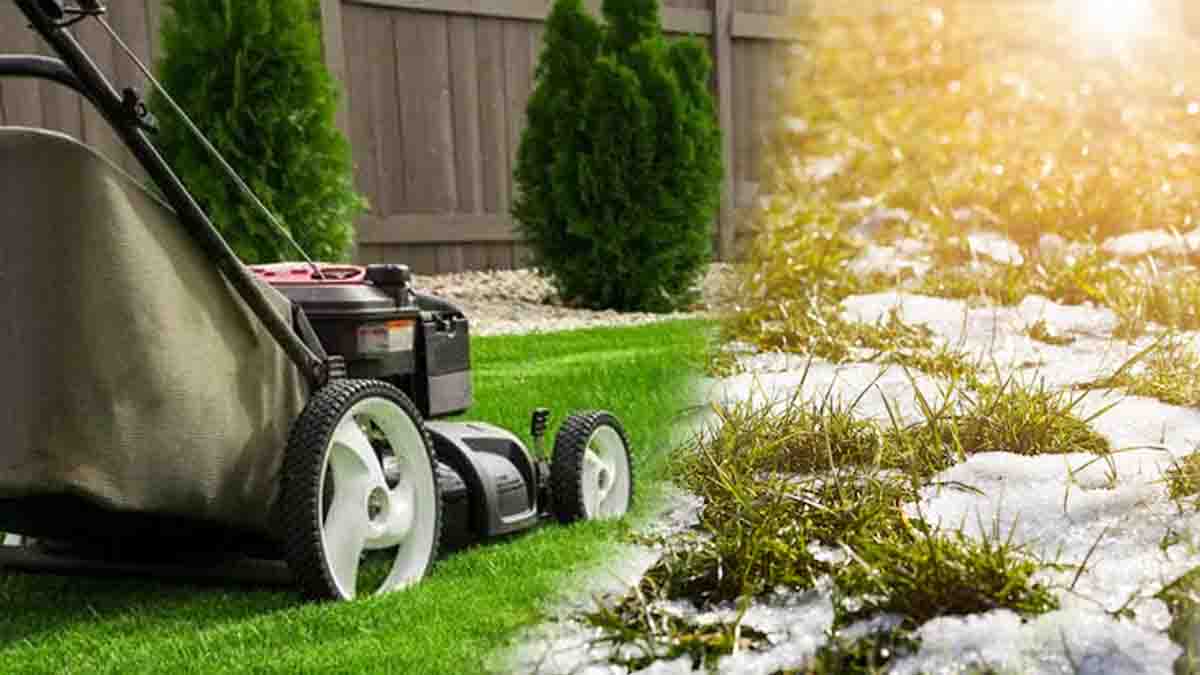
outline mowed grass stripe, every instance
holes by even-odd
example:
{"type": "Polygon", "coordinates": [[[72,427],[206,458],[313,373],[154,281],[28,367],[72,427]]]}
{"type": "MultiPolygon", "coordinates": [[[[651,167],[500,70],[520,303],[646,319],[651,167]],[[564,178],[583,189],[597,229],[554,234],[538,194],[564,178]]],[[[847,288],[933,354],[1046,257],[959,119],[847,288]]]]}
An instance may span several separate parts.
{"type": "MultiPolygon", "coordinates": [[[[272,672],[467,673],[482,672],[487,655],[510,640],[519,628],[539,619],[542,606],[574,572],[597,561],[628,526],[624,523],[589,523],[573,527],[548,527],[497,545],[484,546],[444,559],[433,576],[414,589],[382,598],[341,605],[305,605],[292,592],[158,583],[143,579],[112,580],[0,575],[0,673],[272,672]]],[[[700,321],[672,321],[640,327],[590,330],[539,335],[476,338],[473,345],[477,404],[469,417],[498,424],[526,436],[530,409],[544,404],[555,411],[555,428],[570,409],[605,408],[621,415],[634,445],[642,495],[647,493],[647,479],[658,478],[669,446],[667,424],[689,403],[688,372],[702,364],[711,325],[700,321]]],[[[640,501],[638,511],[647,511],[647,500],[640,501]]]]}

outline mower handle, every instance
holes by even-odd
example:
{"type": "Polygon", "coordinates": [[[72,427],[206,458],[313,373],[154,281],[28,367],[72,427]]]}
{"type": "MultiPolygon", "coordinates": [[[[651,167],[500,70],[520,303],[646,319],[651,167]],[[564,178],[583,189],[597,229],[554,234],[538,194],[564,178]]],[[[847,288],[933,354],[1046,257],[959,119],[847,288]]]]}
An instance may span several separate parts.
{"type": "MultiPolygon", "coordinates": [[[[58,21],[64,18],[68,12],[62,0],[38,0],[39,8],[47,17],[53,20],[58,21]]],[[[79,10],[85,13],[99,13],[103,11],[103,7],[98,0],[76,0],[76,4],[79,10]]]]}
{"type": "Polygon", "coordinates": [[[278,315],[267,294],[218,232],[188,189],[147,136],[140,118],[130,115],[127,102],[64,25],[63,17],[73,14],[100,14],[104,9],[98,0],[77,0],[76,9],[67,9],[60,0],[13,0],[32,25],[33,29],[50,45],[59,58],[57,64],[35,61],[30,57],[10,57],[20,60],[13,74],[38,77],[63,78],[62,70],[70,71],[72,81],[67,84],[83,94],[99,111],[160,190],[178,217],[184,229],[217,266],[230,284],[314,389],[327,383],[333,365],[322,351],[316,351],[299,336],[290,321],[278,315]]]}
{"type": "Polygon", "coordinates": [[[63,4],[60,0],[39,0],[38,5],[43,14],[49,18],[56,21],[63,19],[66,13],[63,4]]]}

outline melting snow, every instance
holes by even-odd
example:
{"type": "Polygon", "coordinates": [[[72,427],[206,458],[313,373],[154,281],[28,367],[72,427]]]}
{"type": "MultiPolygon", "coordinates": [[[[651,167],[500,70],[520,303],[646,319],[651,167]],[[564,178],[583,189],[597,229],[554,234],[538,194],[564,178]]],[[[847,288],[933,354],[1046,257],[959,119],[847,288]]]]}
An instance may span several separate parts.
{"type": "Polygon", "coordinates": [[[1101,250],[1110,255],[1121,258],[1134,258],[1152,254],[1185,255],[1200,250],[1200,229],[1184,234],[1159,229],[1135,232],[1110,238],[1102,244],[1101,250]]]}
{"type": "Polygon", "coordinates": [[[918,631],[923,641],[920,653],[897,663],[891,672],[898,675],[978,672],[970,666],[989,666],[1002,672],[1045,674],[1075,673],[1102,675],[1117,673],[1169,673],[1173,662],[1182,650],[1163,636],[1101,614],[1068,610],[1052,612],[1025,623],[1015,614],[1005,609],[981,615],[933,619],[918,631]]]}
{"type": "Polygon", "coordinates": [[[870,244],[850,263],[849,270],[857,276],[867,276],[873,274],[880,274],[897,277],[908,275],[919,277],[925,275],[931,267],[931,263],[925,260],[915,260],[903,255],[895,246],[883,246],[870,244]]]}
{"type": "MultiPolygon", "coordinates": [[[[1152,596],[1168,583],[1200,564],[1200,515],[1169,500],[1162,476],[1174,461],[1200,447],[1200,411],[1109,390],[1096,390],[1083,395],[1076,413],[1120,450],[1106,459],[1083,453],[1027,457],[1001,452],[974,455],[938,475],[909,509],[911,515],[978,537],[1011,537],[1045,560],[1061,562],[1067,567],[1040,571],[1038,579],[1056,590],[1062,609],[1026,621],[1006,609],[970,616],[937,618],[920,627],[921,650],[893,664],[892,673],[965,673],[983,667],[1022,673],[1168,673],[1182,650],[1164,634],[1171,618],[1165,605],[1152,596]],[[1129,610],[1132,618],[1114,618],[1116,610],[1129,610]]],[[[905,323],[926,325],[939,340],[997,368],[999,373],[1024,372],[1060,389],[1109,374],[1149,344],[1149,339],[1131,343],[1111,339],[1118,318],[1109,310],[1088,306],[1065,306],[1034,295],[1014,307],[973,307],[964,302],[895,292],[849,297],[842,306],[845,319],[868,322],[884,321],[894,310],[905,323]],[[1052,334],[1073,338],[1072,344],[1054,346],[1034,340],[1026,333],[1038,321],[1052,334]]],[[[716,403],[779,406],[790,400],[837,400],[855,407],[858,416],[887,420],[889,402],[908,423],[921,418],[913,387],[938,406],[948,385],[932,377],[874,363],[833,364],[793,354],[738,354],[744,374],[702,382],[701,396],[716,403]]],[[[802,666],[827,641],[834,616],[827,584],[812,591],[777,596],[748,610],[743,622],[769,635],[769,648],[722,657],[719,673],[769,673],[802,666]]],[[[553,630],[520,651],[518,670],[551,673],[628,673],[626,669],[608,664],[609,648],[593,643],[600,633],[564,616],[553,630]]],[[[840,633],[851,639],[894,627],[899,617],[883,616],[847,628],[840,633]]],[[[736,618],[732,606],[701,614],[688,603],[678,603],[676,610],[698,622],[736,618]]],[[[659,662],[640,672],[667,675],[693,672],[687,659],[659,662]]],[[[653,553],[625,556],[631,574],[654,560],[653,553]]]]}
{"type": "Polygon", "coordinates": [[[968,248],[972,255],[1000,264],[1018,266],[1024,264],[1024,257],[1019,246],[1011,240],[995,232],[982,231],[967,235],[967,242],[968,248]]]}
{"type": "Polygon", "coordinates": [[[1058,234],[1049,233],[1040,236],[1036,250],[1039,261],[1045,264],[1060,264],[1072,265],[1080,259],[1095,252],[1094,246],[1086,243],[1070,241],[1058,234]]]}
{"type": "Polygon", "coordinates": [[[847,164],[847,158],[843,156],[834,156],[832,157],[816,158],[809,160],[805,167],[805,171],[809,179],[815,183],[822,183],[836,176],[844,169],[847,164]]]}
{"type": "Polygon", "coordinates": [[[1133,343],[1116,341],[1108,337],[1117,326],[1117,316],[1111,310],[1085,305],[1068,307],[1039,296],[1028,296],[1016,307],[971,307],[967,302],[891,291],[847,298],[843,304],[843,319],[868,323],[884,322],[892,311],[906,324],[927,326],[945,345],[963,351],[972,361],[1005,374],[1013,373],[1044,382],[1047,386],[1058,387],[1090,382],[1109,374],[1154,341],[1150,337],[1133,343]],[[1050,334],[1074,339],[1069,345],[1052,345],[1030,338],[1027,332],[1040,321],[1050,334]]]}
{"type": "Polygon", "coordinates": [[[914,371],[905,372],[902,368],[863,363],[837,365],[822,361],[801,362],[798,356],[763,354],[749,359],[750,363],[762,365],[767,372],[751,372],[707,384],[710,400],[728,406],[744,403],[759,406],[785,407],[792,401],[829,401],[848,406],[853,405],[856,416],[885,422],[890,420],[889,407],[901,423],[912,423],[922,419],[920,407],[913,393],[914,384],[933,407],[940,406],[949,390],[948,384],[914,371]],[[776,367],[794,364],[796,369],[770,372],[772,360],[776,367]]]}
{"type": "MultiPolygon", "coordinates": [[[[1106,389],[1085,394],[1076,412],[1121,451],[1106,460],[1089,454],[1025,457],[1007,453],[977,454],[940,474],[909,511],[943,527],[960,529],[972,536],[1010,536],[1043,558],[1069,565],[1088,564],[1076,580],[1074,567],[1040,572],[1041,580],[1059,590],[1062,609],[1026,622],[1008,611],[933,620],[921,628],[921,651],[894,665],[894,673],[960,673],[981,665],[1012,672],[1167,673],[1181,650],[1163,634],[1171,619],[1165,605],[1151,596],[1166,584],[1200,564],[1200,515],[1181,510],[1166,494],[1162,473],[1176,460],[1200,446],[1200,412],[1106,389]],[[1132,620],[1115,619],[1110,613],[1125,607],[1133,612],[1132,620]]],[[[1025,369],[1052,387],[1066,387],[1108,375],[1150,343],[1148,339],[1129,344],[1110,338],[1118,319],[1110,310],[1088,306],[1066,306],[1033,295],[1014,307],[972,307],[966,302],[894,292],[851,297],[843,303],[843,317],[851,321],[878,322],[894,310],[905,323],[925,325],[945,344],[998,367],[1000,373],[1025,369]],[[1050,345],[1028,338],[1028,329],[1040,320],[1051,334],[1073,338],[1070,345],[1050,345]]],[[[747,373],[709,384],[708,394],[717,402],[748,401],[774,406],[794,395],[807,400],[825,395],[851,402],[874,381],[875,387],[860,400],[857,415],[879,417],[885,397],[909,415],[918,415],[910,382],[900,370],[867,363],[831,364],[796,356],[761,354],[740,359],[747,373]]],[[[921,375],[915,381],[927,397],[945,385],[921,375]]]]}

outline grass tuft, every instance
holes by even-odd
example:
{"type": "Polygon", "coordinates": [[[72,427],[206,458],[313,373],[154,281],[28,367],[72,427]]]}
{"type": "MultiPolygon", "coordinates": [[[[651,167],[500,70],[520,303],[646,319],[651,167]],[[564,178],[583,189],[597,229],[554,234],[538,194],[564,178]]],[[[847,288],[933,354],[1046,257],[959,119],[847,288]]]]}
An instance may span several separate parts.
{"type": "Polygon", "coordinates": [[[971,538],[959,531],[942,533],[920,520],[911,520],[912,526],[897,536],[859,540],[851,547],[853,560],[836,575],[838,587],[847,596],[861,600],[849,614],[849,618],[863,618],[880,613],[900,614],[918,626],[938,616],[975,614],[1005,607],[1025,615],[1037,615],[1059,607],[1057,600],[1047,588],[1033,581],[1034,574],[1042,568],[1042,563],[1028,556],[1022,548],[994,533],[981,539],[971,538]]]}
{"type": "MultiPolygon", "coordinates": [[[[672,601],[687,600],[702,609],[743,605],[778,589],[811,589],[828,577],[835,588],[836,627],[882,613],[902,615],[913,627],[937,616],[980,613],[1003,607],[1030,617],[1057,608],[1057,598],[1034,578],[1044,564],[995,530],[979,540],[956,531],[944,532],[905,511],[932,475],[970,452],[1005,451],[1025,454],[1108,451],[1108,444],[1073,414],[1080,399],[1009,381],[936,410],[924,401],[925,421],[907,426],[855,417],[853,403],[794,400],[767,410],[744,403],[716,410],[720,424],[683,448],[673,464],[682,484],[706,502],[694,536],[672,544],[631,595],[589,617],[613,643],[639,646],[641,654],[691,655],[695,665],[712,665],[721,654],[762,645],[760,636],[738,632],[737,622],[696,625],[666,610],[672,601]]],[[[883,652],[910,643],[902,634],[861,645],[833,644],[815,660],[812,672],[877,672],[883,652]]]]}
{"type": "Polygon", "coordinates": [[[1155,597],[1166,604],[1172,615],[1172,621],[1168,629],[1168,634],[1172,640],[1184,648],[1174,665],[1174,672],[1180,675],[1193,675],[1200,672],[1200,593],[1200,568],[1194,568],[1165,586],[1155,597]]]}
{"type": "Polygon", "coordinates": [[[892,630],[870,634],[857,640],[846,640],[835,633],[827,644],[820,649],[804,671],[804,675],[882,675],[888,672],[891,665],[898,660],[919,651],[920,641],[911,631],[902,627],[892,630]]]}
{"type": "Polygon", "coordinates": [[[1088,425],[1092,418],[1082,419],[1074,414],[1085,397],[1081,394],[1050,390],[1041,383],[1034,385],[1021,385],[1011,378],[1004,383],[982,387],[980,393],[954,421],[958,442],[970,452],[1008,452],[1023,455],[1058,454],[1081,452],[1105,455],[1112,450],[1108,441],[1088,425]]]}
{"type": "Polygon", "coordinates": [[[1164,337],[1126,362],[1113,375],[1088,383],[1085,388],[1121,388],[1132,395],[1153,398],[1172,405],[1189,406],[1200,406],[1200,358],[1187,342],[1177,339],[1164,337]]]}
{"type": "Polygon", "coordinates": [[[1166,480],[1170,496],[1174,501],[1200,494],[1200,454],[1193,453],[1174,463],[1166,472],[1166,480]]]}
{"type": "Polygon", "coordinates": [[[1068,336],[1057,335],[1051,332],[1044,320],[1039,320],[1027,329],[1027,335],[1032,339],[1054,346],[1067,346],[1073,344],[1076,340],[1075,338],[1068,336]]]}

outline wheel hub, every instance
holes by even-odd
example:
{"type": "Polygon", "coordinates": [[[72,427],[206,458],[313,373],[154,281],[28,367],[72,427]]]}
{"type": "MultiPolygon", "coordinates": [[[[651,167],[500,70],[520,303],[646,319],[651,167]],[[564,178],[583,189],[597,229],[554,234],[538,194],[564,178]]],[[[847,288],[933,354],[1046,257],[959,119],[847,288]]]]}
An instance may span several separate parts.
{"type": "Polygon", "coordinates": [[[388,505],[388,495],[387,491],[380,487],[376,487],[369,495],[367,501],[367,515],[369,520],[374,524],[380,525],[386,520],[385,516],[388,505]]]}

